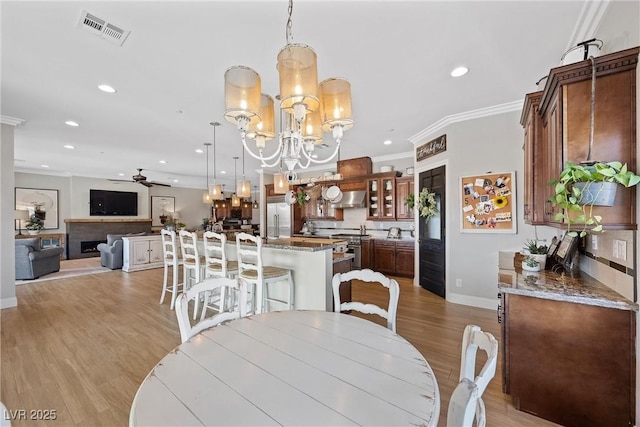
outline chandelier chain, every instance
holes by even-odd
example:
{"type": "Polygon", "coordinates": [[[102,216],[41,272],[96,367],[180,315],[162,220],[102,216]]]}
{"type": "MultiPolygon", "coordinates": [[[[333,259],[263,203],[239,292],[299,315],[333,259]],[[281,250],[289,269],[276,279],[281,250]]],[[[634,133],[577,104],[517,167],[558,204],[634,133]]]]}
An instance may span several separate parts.
{"type": "Polygon", "coordinates": [[[293,40],[292,27],[292,20],[293,4],[293,0],[289,0],[288,13],[288,18],[286,26],[286,40],[287,44],[291,44],[293,40]]]}

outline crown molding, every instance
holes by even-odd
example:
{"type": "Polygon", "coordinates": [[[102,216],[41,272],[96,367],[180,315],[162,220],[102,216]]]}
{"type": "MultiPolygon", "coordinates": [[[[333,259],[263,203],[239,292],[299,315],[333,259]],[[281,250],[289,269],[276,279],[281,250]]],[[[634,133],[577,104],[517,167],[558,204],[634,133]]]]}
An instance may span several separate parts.
{"type": "Polygon", "coordinates": [[[10,125],[15,127],[19,127],[25,124],[27,120],[12,117],[3,115],[0,115],[0,123],[10,125]]]}
{"type": "Polygon", "coordinates": [[[423,141],[431,135],[439,132],[444,128],[454,123],[464,121],[471,120],[514,111],[518,111],[522,109],[523,100],[520,100],[494,106],[479,109],[447,116],[409,138],[409,142],[413,144],[419,143],[423,141]]]}

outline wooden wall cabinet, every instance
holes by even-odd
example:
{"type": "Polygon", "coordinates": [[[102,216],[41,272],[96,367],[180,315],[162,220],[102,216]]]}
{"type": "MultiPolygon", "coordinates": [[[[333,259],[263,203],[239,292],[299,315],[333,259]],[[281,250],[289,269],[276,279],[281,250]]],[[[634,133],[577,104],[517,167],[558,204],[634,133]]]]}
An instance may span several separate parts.
{"type": "Polygon", "coordinates": [[[395,212],[397,220],[412,220],[414,216],[414,210],[408,207],[405,202],[408,196],[414,192],[414,179],[412,175],[408,177],[404,177],[396,178],[396,207],[395,212]]]}
{"type": "Polygon", "coordinates": [[[396,180],[395,173],[384,176],[367,180],[367,220],[384,220],[393,221],[396,217],[396,189],[395,191],[396,180]]]}
{"type": "MultiPolygon", "coordinates": [[[[545,224],[558,227],[566,227],[563,221],[554,218],[558,211],[549,200],[554,190],[546,184],[557,178],[567,162],[578,163],[587,159],[589,143],[592,63],[587,60],[551,69],[545,88],[538,104],[539,93],[529,94],[525,100],[521,122],[525,129],[525,221],[531,224],[545,224]]],[[[594,142],[591,160],[603,162],[618,161],[625,163],[634,171],[636,164],[636,69],[640,48],[636,47],[596,58],[596,93],[594,142]]],[[[636,189],[619,186],[615,204],[611,207],[594,207],[593,214],[602,216],[602,225],[607,229],[636,229],[636,189]]]]}
{"type": "Polygon", "coordinates": [[[562,301],[558,301],[501,292],[500,316],[503,344],[501,351],[503,359],[503,391],[513,397],[516,408],[565,426],[612,426],[635,425],[635,312],[631,311],[562,301]]]}

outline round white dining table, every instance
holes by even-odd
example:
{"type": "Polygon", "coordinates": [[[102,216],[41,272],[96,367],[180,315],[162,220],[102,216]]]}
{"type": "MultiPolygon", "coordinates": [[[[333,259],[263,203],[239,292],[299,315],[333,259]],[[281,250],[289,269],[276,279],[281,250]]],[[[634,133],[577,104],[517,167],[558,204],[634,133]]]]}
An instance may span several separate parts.
{"type": "Polygon", "coordinates": [[[415,347],[403,338],[384,327],[364,319],[345,314],[321,311],[282,311],[265,313],[239,319],[205,330],[169,353],[155,366],[141,385],[133,401],[130,414],[130,426],[265,426],[278,425],[299,426],[378,425],[382,426],[417,425],[436,426],[439,416],[440,400],[437,382],[431,367],[415,347]]]}

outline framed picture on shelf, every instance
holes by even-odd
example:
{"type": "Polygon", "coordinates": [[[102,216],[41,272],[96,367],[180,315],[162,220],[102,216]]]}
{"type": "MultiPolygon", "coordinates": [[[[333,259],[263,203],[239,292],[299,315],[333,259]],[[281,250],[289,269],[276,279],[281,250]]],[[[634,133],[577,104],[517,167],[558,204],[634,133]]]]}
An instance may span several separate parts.
{"type": "Polygon", "coordinates": [[[556,253],[554,257],[556,261],[566,267],[570,266],[573,256],[576,251],[579,238],[576,236],[570,236],[569,234],[565,234],[558,246],[556,253]]]}
{"type": "Polygon", "coordinates": [[[43,221],[44,229],[59,229],[58,198],[58,190],[49,189],[25,188],[15,187],[15,210],[28,210],[29,216],[36,215],[43,221]]]}

